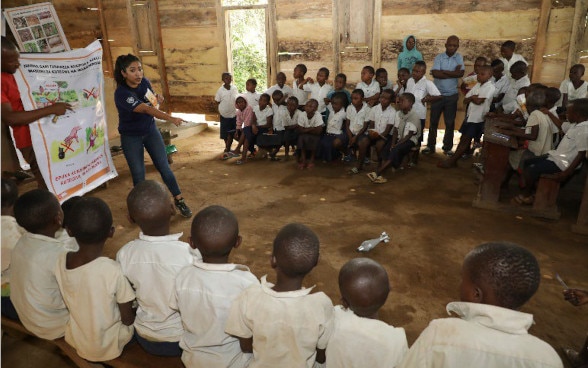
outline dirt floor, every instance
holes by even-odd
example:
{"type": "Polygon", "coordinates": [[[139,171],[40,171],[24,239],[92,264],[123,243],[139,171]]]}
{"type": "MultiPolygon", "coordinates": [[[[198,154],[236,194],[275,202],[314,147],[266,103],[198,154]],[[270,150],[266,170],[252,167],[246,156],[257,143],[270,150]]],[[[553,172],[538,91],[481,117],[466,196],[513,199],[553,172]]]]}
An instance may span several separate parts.
{"type": "MultiPolygon", "coordinates": [[[[522,310],[534,314],[536,324],[529,331],[558,349],[563,346],[580,347],[586,335],[588,324],[588,308],[575,308],[563,300],[561,287],[552,277],[558,271],[570,286],[588,289],[588,237],[572,233],[569,228],[576,218],[580,199],[580,191],[563,190],[562,218],[555,222],[510,213],[472,208],[472,201],[477,191],[476,177],[471,168],[472,159],[460,161],[460,168],[447,171],[434,166],[443,155],[421,156],[417,167],[387,175],[389,183],[381,185],[372,184],[364,174],[353,176],[347,175],[347,165],[318,163],[314,170],[298,170],[293,161],[271,162],[257,158],[241,166],[234,165],[234,160],[222,161],[218,159],[222,146],[216,129],[210,128],[197,136],[173,142],[179,149],[172,166],[188,203],[195,213],[203,207],[214,204],[226,206],[237,214],[244,243],[232,253],[232,262],[246,264],[257,277],[269,274],[269,280],[275,279],[269,261],[273,239],[280,227],[292,221],[308,224],[319,235],[321,242],[321,256],[318,267],[305,279],[305,284],[324,292],[337,304],[340,298],[337,283],[338,271],[343,264],[354,257],[366,256],[383,264],[388,271],[392,286],[392,291],[380,315],[385,322],[405,328],[411,345],[431,319],[446,317],[445,305],[459,297],[460,269],[463,258],[474,246],[486,241],[503,240],[514,242],[529,248],[539,260],[543,277],[539,292],[522,310]],[[391,243],[379,245],[365,256],[355,251],[363,240],[376,237],[383,231],[389,232],[391,243]]],[[[133,184],[123,155],[113,157],[120,177],[111,181],[108,189],[99,189],[90,194],[105,199],[114,213],[116,235],[107,244],[105,254],[113,258],[118,249],[137,236],[139,229],[127,221],[125,199],[133,184]]],[[[182,239],[187,241],[191,220],[177,216],[172,220],[172,232],[184,232],[182,239]]],[[[147,160],[148,178],[161,180],[151,163],[147,160]]],[[[12,353],[2,345],[3,358],[12,353]]],[[[26,191],[33,184],[27,184],[20,191],[26,191]]],[[[517,192],[513,184],[511,195],[517,192]]]]}

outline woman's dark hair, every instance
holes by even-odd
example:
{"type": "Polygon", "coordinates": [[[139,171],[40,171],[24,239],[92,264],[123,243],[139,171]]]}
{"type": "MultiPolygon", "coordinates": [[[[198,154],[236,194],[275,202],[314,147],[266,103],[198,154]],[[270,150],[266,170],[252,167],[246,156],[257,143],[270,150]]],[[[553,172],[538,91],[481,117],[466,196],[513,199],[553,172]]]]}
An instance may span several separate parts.
{"type": "Polygon", "coordinates": [[[125,83],[124,77],[121,72],[126,70],[132,62],[140,62],[139,58],[131,54],[126,55],[120,55],[116,60],[114,74],[115,81],[117,82],[117,85],[124,85],[125,83]]]}

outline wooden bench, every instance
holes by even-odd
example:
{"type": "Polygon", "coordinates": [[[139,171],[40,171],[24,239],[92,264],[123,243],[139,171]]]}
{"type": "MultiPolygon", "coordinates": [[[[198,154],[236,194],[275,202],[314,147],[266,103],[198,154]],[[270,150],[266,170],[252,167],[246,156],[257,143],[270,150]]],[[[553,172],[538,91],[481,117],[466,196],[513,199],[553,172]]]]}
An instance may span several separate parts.
{"type": "MultiPolygon", "coordinates": [[[[82,358],[76,353],[75,349],[65,342],[64,338],[60,338],[55,340],[45,340],[59,348],[78,368],[101,368],[105,367],[126,368],[148,368],[150,367],[183,368],[184,366],[179,357],[164,357],[154,356],[147,353],[135,342],[125,347],[121,356],[113,360],[97,363],[90,362],[82,358]]],[[[3,331],[14,331],[37,338],[37,337],[27,330],[19,321],[15,321],[2,316],[1,323],[3,331]]]]}

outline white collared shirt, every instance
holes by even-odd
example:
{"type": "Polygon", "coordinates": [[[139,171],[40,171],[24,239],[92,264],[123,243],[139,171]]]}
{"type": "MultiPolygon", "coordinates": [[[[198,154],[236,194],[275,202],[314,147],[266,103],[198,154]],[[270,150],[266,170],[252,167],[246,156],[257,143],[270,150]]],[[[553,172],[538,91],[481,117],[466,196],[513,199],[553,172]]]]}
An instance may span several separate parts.
{"type": "Polygon", "coordinates": [[[290,113],[287,108],[281,109],[280,108],[278,117],[279,115],[280,124],[284,127],[296,125],[298,124],[299,116],[299,115],[304,113],[297,109],[296,109],[291,117],[290,113]]]}
{"type": "Polygon", "coordinates": [[[426,105],[422,101],[423,98],[429,95],[432,96],[437,96],[441,95],[440,91],[435,84],[431,81],[423,77],[417,82],[412,77],[408,79],[406,86],[406,93],[412,93],[415,97],[415,102],[413,105],[413,110],[416,112],[420,119],[425,119],[426,117],[427,109],[426,105]]]}
{"type": "Polygon", "coordinates": [[[274,115],[273,110],[268,104],[262,111],[259,106],[260,105],[253,107],[253,111],[256,117],[256,125],[259,126],[263,126],[267,125],[267,118],[274,115]]]}
{"type": "Polygon", "coordinates": [[[569,128],[556,149],[548,152],[548,159],[556,164],[562,171],[568,168],[573,161],[581,151],[588,151],[588,121],[584,121],[584,122],[573,125],[569,128]]]}
{"type": "Polygon", "coordinates": [[[408,354],[399,367],[418,367],[422,368],[431,367],[473,367],[496,368],[512,367],[523,368],[562,368],[563,365],[558,355],[550,345],[527,332],[533,321],[533,316],[529,314],[504,308],[483,304],[460,302],[455,302],[447,304],[447,311],[457,313],[462,318],[448,318],[432,320],[409,350],[408,354]]]}
{"type": "Polygon", "coordinates": [[[504,75],[508,78],[512,77],[511,76],[510,69],[514,63],[518,61],[522,61],[526,64],[528,65],[528,63],[523,56],[519,54],[513,53],[510,60],[505,59],[507,58],[502,57],[499,59],[503,62],[504,66],[504,75]]]}
{"type": "Polygon", "coordinates": [[[274,131],[281,131],[285,130],[284,125],[284,109],[289,116],[288,111],[286,106],[273,104],[272,106],[273,114],[273,123],[272,121],[274,131]]]}
{"type": "Polygon", "coordinates": [[[254,285],[245,290],[234,302],[230,311],[225,330],[228,334],[243,338],[253,338],[253,358],[249,367],[312,367],[316,357],[316,349],[325,349],[332,332],[332,323],[333,307],[330,299],[322,292],[310,294],[312,288],[286,292],[277,292],[272,289],[274,285],[266,281],[266,275],[261,278],[261,285],[254,285]]]}
{"type": "Polygon", "coordinates": [[[300,127],[307,128],[312,128],[322,126],[324,125],[321,114],[317,112],[314,113],[313,117],[309,119],[306,112],[301,112],[298,116],[298,124],[300,127]]]}
{"type": "Polygon", "coordinates": [[[310,92],[311,94],[310,98],[314,99],[318,101],[318,107],[317,111],[322,114],[326,109],[326,105],[324,100],[327,96],[333,89],[331,85],[325,82],[322,86],[317,82],[313,83],[308,83],[303,86],[303,90],[310,92]]]}
{"type": "Polygon", "coordinates": [[[292,87],[293,92],[293,96],[297,98],[298,100],[299,105],[301,106],[305,105],[309,98],[308,95],[310,94],[302,88],[299,88],[296,80],[294,80],[293,83],[293,89],[292,87]]]}
{"type": "Polygon", "coordinates": [[[133,326],[127,326],[122,323],[118,305],[133,301],[135,297],[133,290],[127,279],[122,273],[119,263],[106,257],[99,257],[88,263],[74,269],[66,269],[66,259],[67,253],[62,253],[57,262],[55,270],[55,275],[65,302],[70,312],[70,318],[65,331],[65,341],[76,349],[77,354],[82,358],[92,361],[104,361],[114,359],[120,355],[124,347],[133,337],[133,326]]]}
{"type": "Polygon", "coordinates": [[[358,317],[351,309],[346,309],[341,306],[334,306],[334,328],[326,350],[326,368],[331,368],[395,367],[400,363],[408,351],[408,344],[404,329],[394,327],[380,320],[358,317]]]}
{"type": "Polygon", "coordinates": [[[283,87],[280,87],[277,83],[266,90],[264,93],[268,94],[269,96],[273,98],[273,93],[278,90],[281,91],[286,98],[293,95],[293,91],[291,87],[285,84],[284,85],[283,87]]]}
{"type": "Polygon", "coordinates": [[[335,113],[331,105],[328,106],[329,114],[326,129],[326,134],[334,134],[338,135],[343,133],[344,121],[346,117],[346,111],[342,108],[337,112],[335,113]]]}
{"type": "Polygon", "coordinates": [[[172,301],[172,307],[180,312],[185,330],[179,346],[183,349],[182,360],[186,367],[230,367],[246,367],[252,355],[242,353],[238,339],[225,333],[224,329],[231,305],[243,290],[252,285],[259,285],[259,281],[245,266],[234,264],[215,264],[205,263],[199,260],[195,260],[192,266],[186,267],[178,274],[175,283],[175,297],[172,301]]]}
{"type": "Polygon", "coordinates": [[[136,292],[138,307],[134,324],[136,330],[139,335],[152,341],[169,342],[178,342],[184,333],[179,313],[170,308],[169,303],[174,293],[175,278],[181,269],[192,264],[194,257],[201,259],[200,252],[191,250],[190,245],[178,239],[184,234],[180,233],[163,236],[147,236],[141,232],[138,239],[132,241],[123,246],[118,252],[116,258],[120,264],[124,275],[128,278],[136,292]]]}
{"type": "Polygon", "coordinates": [[[397,110],[394,127],[398,130],[398,140],[399,140],[407,136],[412,132],[416,133],[409,139],[414,143],[418,145],[418,138],[422,135],[420,119],[414,111],[412,108],[406,115],[402,110],[397,110]]]}
{"type": "Polygon", "coordinates": [[[219,102],[218,111],[221,116],[227,118],[232,118],[236,116],[236,109],[235,102],[238,95],[238,89],[233,85],[231,85],[230,89],[226,89],[223,84],[217,91],[215,97],[215,101],[219,102]]]}
{"type": "Polygon", "coordinates": [[[378,81],[374,78],[370,84],[369,85],[362,81],[357,84],[356,89],[360,89],[364,91],[364,98],[369,98],[379,93],[380,93],[380,86],[378,81]]]}
{"type": "Polygon", "coordinates": [[[55,275],[55,266],[60,255],[68,251],[62,241],[42,235],[26,232],[20,238],[12,252],[10,268],[11,276],[11,299],[22,323],[28,330],[37,336],[45,339],[52,340],[64,336],[66,323],[69,319],[69,313],[63,300],[55,275]]]}
{"type": "Polygon", "coordinates": [[[352,134],[354,135],[358,134],[363,127],[365,122],[369,121],[371,107],[370,109],[369,105],[364,101],[361,108],[358,112],[356,108],[352,103],[347,108],[346,113],[346,117],[349,121],[349,128],[352,134]]]}
{"type": "Polygon", "coordinates": [[[385,110],[382,110],[382,106],[383,105],[379,104],[371,108],[370,112],[369,121],[374,121],[374,128],[379,134],[383,134],[389,125],[394,125],[395,121],[396,111],[390,104],[385,110]]]}
{"type": "Polygon", "coordinates": [[[518,105],[516,98],[517,98],[518,92],[521,88],[526,87],[530,85],[530,80],[527,75],[526,75],[518,80],[510,79],[510,83],[508,88],[502,101],[502,105],[504,112],[508,114],[513,113],[517,109],[518,105]]]}
{"type": "Polygon", "coordinates": [[[486,98],[482,104],[478,105],[471,102],[468,104],[467,115],[467,122],[472,123],[484,123],[485,115],[489,112],[493,97],[494,97],[495,87],[490,81],[486,81],[484,84],[476,83],[476,85],[466,94],[466,98],[476,95],[480,98],[486,98]]]}
{"type": "Polygon", "coordinates": [[[9,269],[11,257],[11,254],[19,239],[26,231],[24,228],[20,227],[13,216],[9,216],[1,215],[1,254],[0,258],[1,262],[1,281],[2,285],[10,283],[10,273],[9,269]]]}
{"type": "Polygon", "coordinates": [[[242,95],[246,100],[249,106],[254,107],[259,105],[259,101],[261,94],[254,92],[245,91],[242,95]]]}
{"type": "MultiPolygon", "coordinates": [[[[491,77],[491,82],[494,84],[495,88],[495,92],[493,98],[495,98],[502,94],[505,94],[508,90],[510,86],[510,79],[506,76],[502,76],[498,81],[493,77],[491,77]]],[[[497,107],[502,105],[502,100],[494,104],[497,107]]]]}
{"type": "Polygon", "coordinates": [[[560,85],[560,91],[562,95],[559,100],[556,104],[556,106],[562,106],[563,97],[564,93],[568,95],[568,103],[576,99],[582,98],[586,98],[588,94],[588,82],[585,81],[576,89],[573,84],[569,78],[566,78],[560,85]]]}

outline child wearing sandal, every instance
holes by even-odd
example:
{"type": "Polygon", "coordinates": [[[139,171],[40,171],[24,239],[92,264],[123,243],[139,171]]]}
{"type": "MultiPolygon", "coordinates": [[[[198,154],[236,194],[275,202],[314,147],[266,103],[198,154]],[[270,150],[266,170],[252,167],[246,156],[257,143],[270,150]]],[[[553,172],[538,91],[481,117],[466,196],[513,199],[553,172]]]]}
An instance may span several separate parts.
{"type": "Polygon", "coordinates": [[[298,169],[312,169],[314,166],[314,162],[320,139],[323,129],[323,122],[321,114],[317,113],[318,103],[315,99],[311,99],[306,103],[304,113],[300,114],[299,113],[298,126],[297,130],[299,135],[298,140],[298,148],[301,150],[298,165],[298,169]],[[308,150],[310,153],[310,158],[307,163],[308,150]]]}
{"type": "Polygon", "coordinates": [[[251,123],[253,116],[253,110],[243,95],[236,98],[236,105],[237,109],[236,116],[236,129],[235,136],[238,140],[238,144],[235,150],[228,153],[227,158],[239,157],[242,152],[241,147],[246,153],[248,149],[252,153],[254,150],[254,143],[252,144],[248,141],[247,136],[244,132],[247,127],[250,132],[251,128],[251,123]]]}

